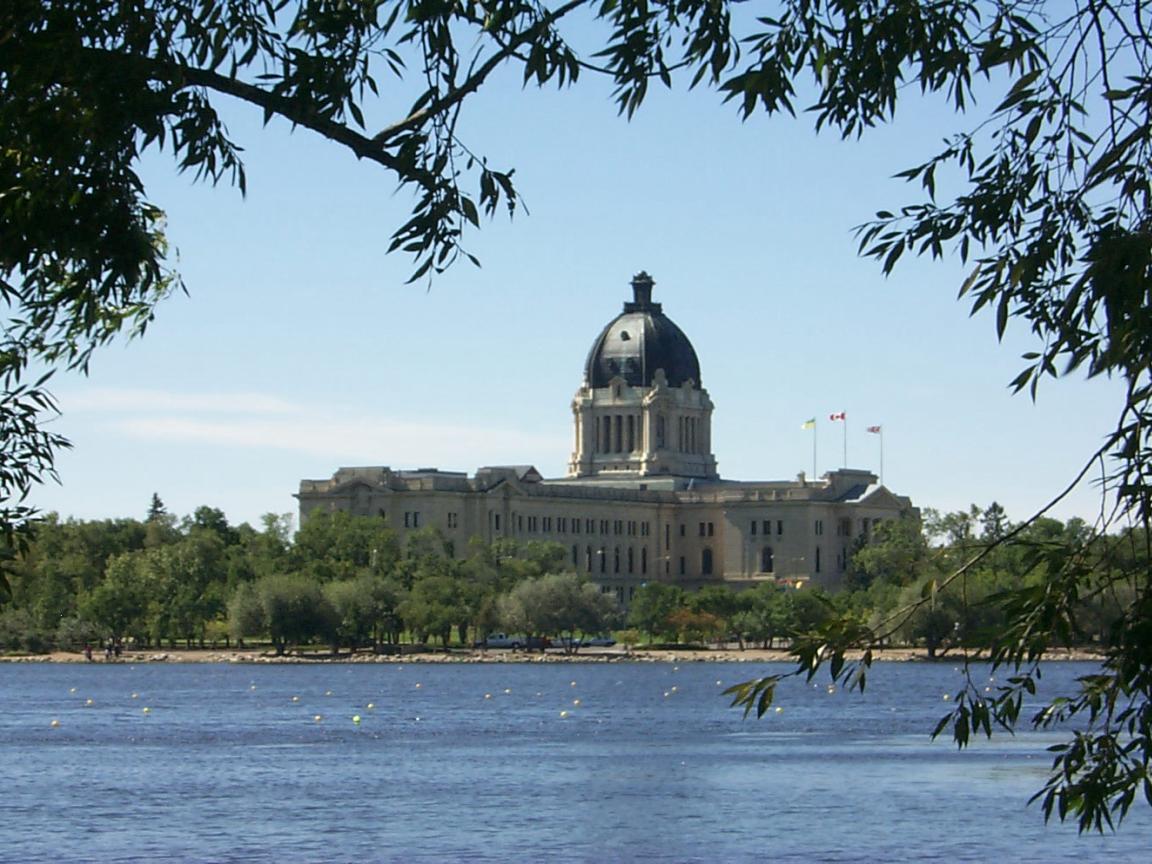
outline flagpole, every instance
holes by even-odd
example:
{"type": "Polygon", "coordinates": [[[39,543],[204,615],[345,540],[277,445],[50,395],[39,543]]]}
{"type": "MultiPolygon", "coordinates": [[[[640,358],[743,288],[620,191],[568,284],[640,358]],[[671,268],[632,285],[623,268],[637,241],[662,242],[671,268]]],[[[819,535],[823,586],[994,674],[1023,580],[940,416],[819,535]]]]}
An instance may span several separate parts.
{"type": "Polygon", "coordinates": [[[880,439],[880,482],[882,486],[884,483],[884,443],[883,426],[881,426],[879,435],[880,439]]]}
{"type": "Polygon", "coordinates": [[[843,465],[842,467],[846,469],[848,464],[847,459],[847,438],[848,424],[846,418],[843,422],[843,465]]]}
{"type": "Polygon", "coordinates": [[[812,479],[814,482],[817,478],[817,426],[814,421],[812,430],[813,432],[813,466],[812,479]]]}

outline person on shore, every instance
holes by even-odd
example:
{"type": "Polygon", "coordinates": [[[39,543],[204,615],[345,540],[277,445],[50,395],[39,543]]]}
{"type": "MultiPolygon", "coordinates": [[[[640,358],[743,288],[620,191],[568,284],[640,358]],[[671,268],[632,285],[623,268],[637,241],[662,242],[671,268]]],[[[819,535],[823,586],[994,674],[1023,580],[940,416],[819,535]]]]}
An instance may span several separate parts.
{"type": "Polygon", "coordinates": [[[86,643],[84,647],[83,652],[85,657],[88,662],[92,662],[93,658],[93,654],[91,645],[86,643]]]}
{"type": "Polygon", "coordinates": [[[105,650],[105,654],[106,662],[111,662],[113,658],[113,642],[110,638],[106,643],[105,650]]]}

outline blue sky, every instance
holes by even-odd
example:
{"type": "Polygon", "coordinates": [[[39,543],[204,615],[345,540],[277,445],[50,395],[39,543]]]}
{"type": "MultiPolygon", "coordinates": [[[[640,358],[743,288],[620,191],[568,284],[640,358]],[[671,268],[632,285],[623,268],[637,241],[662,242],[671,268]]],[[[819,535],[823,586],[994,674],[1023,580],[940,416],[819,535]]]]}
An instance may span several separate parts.
{"type": "MultiPolygon", "coordinates": [[[[656,279],[655,298],[694,342],[715,408],[712,441],[723,477],[772,480],[812,471],[811,433],[800,430],[802,420],[819,417],[819,473],[841,465],[843,427],[827,421],[830,412],[846,411],[850,466],[879,469],[879,440],[864,427],[884,425],[885,484],[922,506],[948,510],[999,500],[1014,519],[1024,518],[1064,487],[1113,424],[1122,392],[1117,382],[1072,380],[1045,384],[1036,404],[1007,390],[1032,343],[1016,329],[999,345],[989,316],[970,317],[955,295],[964,275],[956,261],[907,260],[886,280],[875,262],[857,257],[852,226],[918,197],[892,174],[922,160],[959,121],[938,103],[909,102],[896,123],[852,142],[813,133],[810,117],[741,120],[711,92],[655,92],[631,123],[617,117],[608,89],[590,80],[567,92],[523,90],[510,79],[496,81],[466,109],[461,133],[496,166],[512,166],[529,212],[484,224],[467,242],[484,266],[459,265],[431,285],[404,285],[412,262],[384,251],[410,203],[385,172],[308,133],[261,125],[257,113],[232,105],[226,115],[233,137],[245,147],[249,194],[194,184],[161,155],[142,166],[150,197],[169,215],[169,231],[189,293],[166,301],[144,339],[116,344],[96,355],[89,377],[60,377],[54,386],[63,414],[53,425],[76,445],[58,460],[62,483],[35,490],[33,504],[80,518],[143,516],[154,491],[179,515],[205,504],[221,508],[234,523],[295,510],[293,495],[301,478],[324,478],[344,464],[468,470],[487,464],[533,463],[548,477],[562,474],[572,446],[570,403],[592,340],[628,297],[630,276],[645,269],[656,279]]],[[[1099,493],[1086,484],[1053,512],[1090,518],[1100,507],[1099,493]]]]}

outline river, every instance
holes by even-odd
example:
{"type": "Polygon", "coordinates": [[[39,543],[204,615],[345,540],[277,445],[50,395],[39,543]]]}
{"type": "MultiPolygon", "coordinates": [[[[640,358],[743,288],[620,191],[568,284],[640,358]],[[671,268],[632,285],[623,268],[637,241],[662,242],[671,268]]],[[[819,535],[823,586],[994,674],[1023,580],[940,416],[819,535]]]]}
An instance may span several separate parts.
{"type": "MultiPolygon", "coordinates": [[[[1039,806],[1026,803],[1046,777],[1053,732],[999,736],[963,751],[928,734],[961,679],[951,664],[881,664],[863,695],[828,690],[827,683],[789,682],[765,719],[744,721],[720,691],[739,680],[787,665],[689,663],[236,665],[238,664],[0,664],[0,740],[4,802],[0,833],[0,861],[31,862],[685,862],[1074,861],[1147,862],[1152,848],[1152,812],[1140,800],[1118,834],[1078,836],[1074,825],[1045,824],[1039,806]]],[[[1054,663],[1046,668],[1045,682],[1059,684],[1091,669],[1088,664],[1054,663]]]]}

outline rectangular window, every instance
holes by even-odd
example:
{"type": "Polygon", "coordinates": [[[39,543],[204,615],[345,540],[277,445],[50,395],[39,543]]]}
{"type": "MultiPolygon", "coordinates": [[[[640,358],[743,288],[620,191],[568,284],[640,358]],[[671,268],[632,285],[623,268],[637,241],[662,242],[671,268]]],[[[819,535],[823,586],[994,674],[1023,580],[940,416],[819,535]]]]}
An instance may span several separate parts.
{"type": "Polygon", "coordinates": [[[711,522],[707,522],[707,534],[709,537],[714,536],[714,524],[711,522]]]}
{"type": "Polygon", "coordinates": [[[585,520],[585,534],[595,534],[595,520],[589,518],[585,520]]]}
{"type": "Polygon", "coordinates": [[[684,556],[680,556],[679,561],[679,575],[685,575],[686,571],[686,560],[684,556]]]}
{"type": "Polygon", "coordinates": [[[404,516],[404,528],[410,528],[411,526],[410,524],[411,514],[409,511],[405,511],[404,516]]]}
{"type": "Polygon", "coordinates": [[[769,536],[771,533],[771,520],[762,520],[762,532],[764,536],[769,536]]]}
{"type": "Polygon", "coordinates": [[[458,523],[457,514],[453,512],[447,513],[447,527],[450,529],[454,529],[458,527],[458,523]]]}
{"type": "Polygon", "coordinates": [[[704,522],[700,522],[698,532],[699,532],[699,536],[704,537],[706,533],[706,526],[704,522]]]}
{"type": "Polygon", "coordinates": [[[817,573],[821,572],[821,551],[820,547],[816,547],[815,552],[815,572],[817,573]]]}
{"type": "Polygon", "coordinates": [[[756,536],[757,532],[757,523],[754,519],[751,523],[751,536],[756,536]]]}
{"type": "Polygon", "coordinates": [[[501,517],[499,513],[494,513],[494,527],[496,531],[501,531],[501,517]]]}
{"type": "Polygon", "coordinates": [[[823,536],[823,524],[822,520],[816,520],[814,533],[818,536],[823,536]]]}
{"type": "Polygon", "coordinates": [[[776,526],[776,530],[777,536],[782,536],[783,532],[783,528],[784,524],[782,520],[777,520],[776,526]]]}
{"type": "Polygon", "coordinates": [[[600,520],[600,533],[603,535],[607,535],[609,532],[609,520],[600,520]]]}
{"type": "Polygon", "coordinates": [[[552,517],[542,517],[543,529],[544,533],[550,533],[552,530],[552,517]]]}
{"type": "Polygon", "coordinates": [[[679,533],[680,537],[684,537],[685,535],[685,530],[686,526],[684,524],[680,524],[679,527],[679,533]]]}
{"type": "Polygon", "coordinates": [[[666,523],[665,527],[664,544],[666,550],[670,548],[670,525],[666,523]]]}

